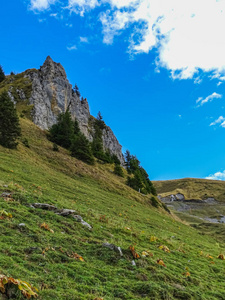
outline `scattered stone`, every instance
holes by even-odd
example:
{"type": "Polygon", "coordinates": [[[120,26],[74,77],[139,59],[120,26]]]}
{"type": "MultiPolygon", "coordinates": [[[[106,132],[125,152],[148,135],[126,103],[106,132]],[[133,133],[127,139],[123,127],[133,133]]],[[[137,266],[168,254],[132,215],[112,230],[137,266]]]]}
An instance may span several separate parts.
{"type": "Polygon", "coordinates": [[[67,209],[62,209],[61,211],[56,213],[57,214],[61,216],[68,216],[73,214],[77,212],[75,210],[67,209]]]}
{"type": "Polygon", "coordinates": [[[56,209],[58,208],[52,205],[41,203],[35,203],[31,205],[30,206],[30,207],[35,208],[41,208],[41,209],[53,211],[55,214],[66,217],[67,216],[71,215],[75,220],[79,222],[84,226],[88,227],[89,230],[93,229],[92,228],[92,226],[86,222],[84,221],[82,217],[78,215],[75,215],[73,214],[77,212],[75,210],[67,209],[56,209]]]}
{"type": "Polygon", "coordinates": [[[8,185],[3,185],[3,187],[8,188],[8,185]]]}
{"type": "Polygon", "coordinates": [[[101,246],[106,247],[114,251],[119,252],[120,256],[124,256],[123,255],[121,248],[122,247],[119,247],[113,244],[107,243],[103,243],[103,245],[101,246]]]}
{"type": "Polygon", "coordinates": [[[41,203],[35,203],[31,205],[32,207],[36,208],[40,208],[45,210],[56,211],[57,209],[58,208],[52,205],[41,203]]]}
{"type": "Polygon", "coordinates": [[[88,227],[89,230],[93,229],[92,228],[92,226],[83,220],[81,216],[77,215],[72,215],[74,219],[76,219],[79,223],[80,221],[82,225],[88,227]]]}
{"type": "Polygon", "coordinates": [[[136,266],[136,264],[134,260],[132,260],[131,264],[133,265],[131,266],[136,266]]]}

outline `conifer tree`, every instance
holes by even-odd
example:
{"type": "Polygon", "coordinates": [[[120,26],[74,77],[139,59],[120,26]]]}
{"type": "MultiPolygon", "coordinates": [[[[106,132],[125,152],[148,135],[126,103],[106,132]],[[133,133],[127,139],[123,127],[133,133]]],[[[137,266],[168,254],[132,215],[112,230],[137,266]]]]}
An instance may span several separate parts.
{"type": "Polygon", "coordinates": [[[5,78],[5,74],[3,69],[1,65],[0,66],[0,82],[2,82],[5,78]]]}
{"type": "Polygon", "coordinates": [[[71,146],[74,134],[74,123],[72,120],[70,112],[68,110],[64,113],[61,113],[58,117],[58,122],[51,127],[50,132],[50,139],[52,142],[57,144],[65,148],[69,149],[71,146]]]}
{"type": "Polygon", "coordinates": [[[74,136],[70,150],[71,152],[71,156],[76,157],[76,158],[88,163],[89,164],[94,164],[94,158],[91,149],[90,144],[86,137],[80,132],[80,133],[74,136]]]}
{"type": "Polygon", "coordinates": [[[77,85],[78,84],[75,84],[73,90],[78,97],[82,96],[81,95],[81,94],[77,85]]]}
{"type": "Polygon", "coordinates": [[[19,123],[19,118],[18,118],[16,110],[13,103],[10,98],[7,92],[6,91],[0,94],[0,144],[5,147],[10,148],[16,148],[17,144],[16,140],[21,134],[21,129],[19,123]]]}

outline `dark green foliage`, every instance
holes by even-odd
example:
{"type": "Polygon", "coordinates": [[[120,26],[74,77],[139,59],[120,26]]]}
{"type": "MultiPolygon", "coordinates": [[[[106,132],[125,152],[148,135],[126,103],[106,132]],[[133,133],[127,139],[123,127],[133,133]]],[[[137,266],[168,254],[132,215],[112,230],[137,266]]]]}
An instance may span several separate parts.
{"type": "Polygon", "coordinates": [[[2,82],[5,78],[5,74],[3,69],[1,65],[0,66],[0,82],[2,82]]]}
{"type": "Polygon", "coordinates": [[[114,174],[115,174],[121,177],[124,177],[124,174],[122,168],[120,164],[116,164],[115,162],[114,167],[114,174]]]}
{"type": "Polygon", "coordinates": [[[142,192],[143,187],[144,187],[142,180],[141,174],[139,170],[136,170],[133,177],[128,176],[127,180],[127,184],[134,189],[140,192],[142,192]]]}
{"type": "Polygon", "coordinates": [[[53,125],[50,130],[49,132],[50,134],[49,139],[53,142],[67,149],[69,149],[71,147],[74,134],[74,123],[72,120],[70,112],[68,110],[64,113],[62,113],[58,116],[58,120],[57,124],[53,125]]]}
{"type": "Polygon", "coordinates": [[[99,112],[94,122],[94,135],[92,145],[92,151],[94,156],[99,159],[105,162],[109,163],[113,162],[111,160],[111,155],[104,152],[102,137],[103,133],[103,129],[106,127],[105,122],[104,122],[100,112],[99,112]]]}
{"type": "Polygon", "coordinates": [[[79,97],[81,96],[79,89],[77,85],[76,83],[73,89],[74,93],[79,97]]]}
{"type": "Polygon", "coordinates": [[[116,164],[119,164],[120,166],[120,161],[116,155],[114,153],[111,157],[113,162],[116,164]]]}
{"type": "Polygon", "coordinates": [[[94,164],[94,159],[93,155],[91,151],[90,143],[82,133],[78,133],[80,134],[75,135],[73,141],[72,140],[72,145],[70,149],[71,151],[71,156],[76,157],[76,158],[88,163],[89,164],[94,164]]]}
{"type": "Polygon", "coordinates": [[[19,123],[19,119],[17,115],[16,110],[13,103],[10,99],[7,92],[5,90],[0,96],[0,144],[5,147],[10,148],[16,148],[17,144],[16,139],[21,135],[21,131],[19,123]]]}
{"type": "Polygon", "coordinates": [[[90,164],[94,164],[94,158],[91,150],[89,141],[86,138],[80,131],[79,125],[76,119],[73,123],[70,112],[67,110],[66,112],[59,115],[57,124],[53,125],[49,133],[49,138],[53,143],[53,151],[58,151],[58,145],[70,150],[71,152],[71,156],[75,157],[81,160],[90,164]]]}
{"type": "Polygon", "coordinates": [[[79,134],[80,132],[80,130],[79,125],[77,120],[75,120],[74,123],[74,134],[79,134]]]}
{"type": "Polygon", "coordinates": [[[155,197],[151,197],[151,200],[150,198],[152,206],[156,207],[157,209],[159,207],[159,203],[155,197]]]}
{"type": "Polygon", "coordinates": [[[55,143],[53,143],[53,151],[58,152],[59,150],[58,145],[55,143]]]}
{"type": "Polygon", "coordinates": [[[106,128],[105,121],[104,123],[103,118],[100,111],[99,110],[96,120],[96,125],[99,129],[104,130],[102,129],[106,128]]]}
{"type": "Polygon", "coordinates": [[[29,142],[27,138],[23,138],[22,141],[23,145],[28,148],[30,148],[29,142]]]}
{"type": "Polygon", "coordinates": [[[155,189],[152,183],[149,179],[149,177],[147,173],[144,168],[140,166],[140,162],[137,158],[136,156],[129,154],[131,153],[127,150],[125,153],[125,162],[127,170],[129,174],[133,174],[133,176],[128,176],[127,180],[127,184],[134,189],[142,193],[147,194],[151,193],[151,194],[155,195],[157,194],[155,189]]]}

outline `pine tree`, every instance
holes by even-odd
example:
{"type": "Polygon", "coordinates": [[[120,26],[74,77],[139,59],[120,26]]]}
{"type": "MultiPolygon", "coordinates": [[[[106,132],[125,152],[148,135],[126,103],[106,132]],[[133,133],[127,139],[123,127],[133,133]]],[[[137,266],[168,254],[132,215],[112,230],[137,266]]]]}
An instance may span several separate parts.
{"type": "Polygon", "coordinates": [[[94,158],[91,149],[90,144],[86,137],[81,133],[80,133],[76,135],[75,135],[70,149],[71,151],[71,156],[75,157],[89,164],[94,164],[94,158]]]}
{"type": "Polygon", "coordinates": [[[74,133],[75,135],[80,133],[80,129],[79,124],[77,120],[75,120],[74,123],[74,133]]]}
{"type": "Polygon", "coordinates": [[[74,123],[72,120],[70,112],[68,110],[64,113],[61,113],[58,117],[58,122],[52,126],[49,132],[50,133],[50,137],[49,137],[52,142],[57,144],[65,148],[69,149],[71,146],[74,135],[74,123]]]}
{"type": "Polygon", "coordinates": [[[73,90],[75,94],[79,97],[81,96],[81,94],[77,85],[78,84],[75,84],[73,90]]]}
{"type": "Polygon", "coordinates": [[[5,74],[3,69],[1,65],[0,66],[0,82],[2,82],[5,78],[5,74]]]}
{"type": "Polygon", "coordinates": [[[5,147],[10,148],[16,148],[17,144],[16,139],[21,135],[21,131],[19,123],[19,119],[17,115],[16,110],[13,103],[10,98],[7,92],[5,90],[0,96],[0,144],[5,147]]]}

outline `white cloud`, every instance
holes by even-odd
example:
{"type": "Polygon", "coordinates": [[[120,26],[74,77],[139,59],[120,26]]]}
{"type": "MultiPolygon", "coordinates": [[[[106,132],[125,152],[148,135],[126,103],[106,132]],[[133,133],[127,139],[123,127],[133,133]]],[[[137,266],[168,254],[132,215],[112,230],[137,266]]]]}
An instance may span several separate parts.
{"type": "MultiPolygon", "coordinates": [[[[186,79],[197,77],[200,70],[212,73],[217,74],[217,79],[221,81],[225,80],[225,62],[224,58],[225,48],[224,27],[225,29],[225,0],[140,0],[66,0],[62,8],[64,9],[66,5],[70,12],[74,12],[83,16],[89,11],[98,7],[102,10],[98,18],[102,24],[103,42],[107,44],[112,44],[114,37],[128,28],[131,28],[129,51],[134,54],[143,53],[148,53],[153,49],[157,49],[158,56],[156,60],[157,67],[163,67],[169,70],[173,78],[186,79]]],[[[56,3],[56,0],[31,0],[31,5],[32,9],[42,10],[49,8],[50,5],[56,3]]],[[[63,2],[57,1],[58,5],[63,2]]]]}
{"type": "Polygon", "coordinates": [[[197,105],[198,103],[197,107],[199,107],[205,104],[205,103],[213,101],[214,99],[218,99],[222,98],[222,95],[215,92],[213,93],[205,98],[205,100],[203,97],[199,97],[196,101],[197,105]]]}
{"type": "Polygon", "coordinates": [[[48,9],[52,3],[53,4],[58,0],[31,0],[30,8],[33,10],[39,10],[39,11],[48,9]]]}
{"type": "Polygon", "coordinates": [[[89,43],[88,38],[86,37],[81,37],[80,35],[80,42],[83,43],[89,43]]]}
{"type": "Polygon", "coordinates": [[[222,172],[216,172],[215,174],[211,174],[204,179],[219,180],[225,180],[225,170],[222,172]]]}
{"type": "Polygon", "coordinates": [[[69,46],[68,45],[67,50],[72,51],[73,50],[77,50],[77,46],[75,45],[71,45],[73,46],[69,46]]]}
{"type": "Polygon", "coordinates": [[[68,6],[67,8],[72,12],[74,12],[81,15],[82,16],[84,16],[85,11],[93,9],[99,5],[99,1],[97,0],[68,0],[68,6]]]}
{"type": "Polygon", "coordinates": [[[213,122],[209,124],[211,125],[208,126],[214,126],[218,124],[220,124],[220,126],[225,127],[224,122],[225,124],[225,117],[221,116],[213,122]]]}

